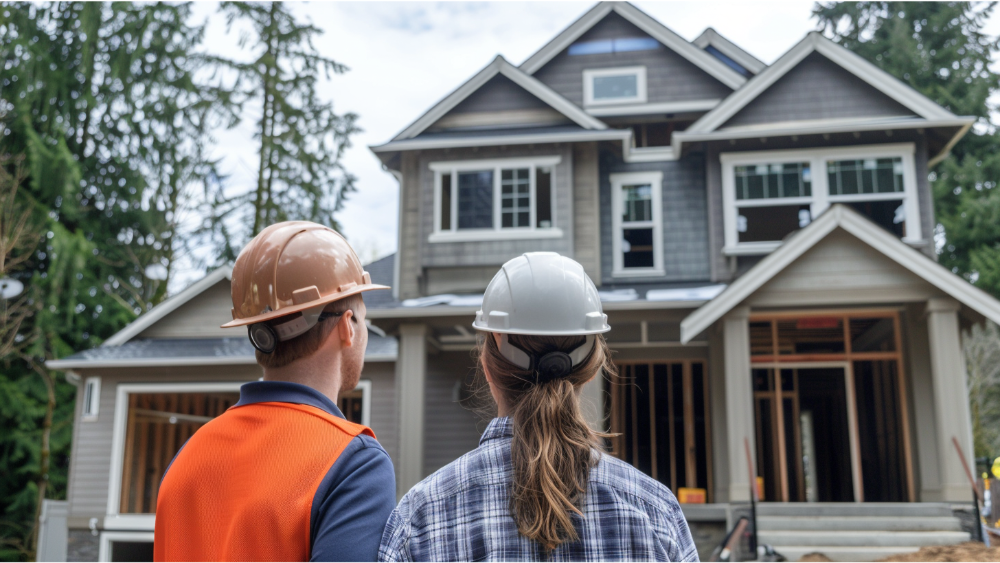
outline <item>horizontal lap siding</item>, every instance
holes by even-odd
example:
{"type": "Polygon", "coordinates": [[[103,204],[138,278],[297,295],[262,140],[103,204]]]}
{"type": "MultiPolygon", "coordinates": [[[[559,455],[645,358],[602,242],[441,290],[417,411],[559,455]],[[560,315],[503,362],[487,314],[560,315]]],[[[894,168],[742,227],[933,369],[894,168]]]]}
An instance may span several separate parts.
{"type": "Polygon", "coordinates": [[[699,153],[691,154],[676,161],[641,163],[625,163],[615,154],[606,150],[601,152],[600,188],[601,218],[601,253],[603,283],[620,283],[708,281],[710,277],[707,207],[705,184],[704,157],[699,153]],[[613,259],[612,206],[610,173],[657,171],[663,172],[662,195],[662,228],[663,238],[662,247],[665,276],[656,278],[645,277],[632,279],[612,277],[613,259]]]}
{"type": "Polygon", "coordinates": [[[467,381],[474,364],[468,352],[443,352],[427,356],[426,392],[424,474],[428,475],[477,447],[481,433],[485,426],[474,413],[455,401],[455,390],[457,382],[467,381]]]}
{"type": "Polygon", "coordinates": [[[503,75],[497,75],[453,108],[449,113],[471,113],[528,109],[549,109],[550,106],[503,75]]]}
{"type": "MultiPolygon", "coordinates": [[[[576,105],[583,106],[583,81],[582,74],[585,69],[593,69],[629,66],[645,66],[647,77],[647,102],[652,103],[712,99],[721,99],[730,94],[732,90],[677,53],[661,45],[656,50],[572,56],[563,51],[535,73],[535,77],[576,105]]],[[[616,13],[611,13],[580,38],[578,42],[625,37],[646,37],[647,35],[616,13]]]]}
{"type": "MultiPolygon", "coordinates": [[[[95,375],[102,378],[99,416],[96,421],[81,422],[79,418],[80,409],[78,400],[68,492],[69,517],[78,521],[92,517],[103,517],[107,511],[109,481],[117,391],[119,384],[237,382],[255,381],[263,375],[258,367],[251,365],[190,368],[153,368],[80,371],[83,378],[95,375]]],[[[398,423],[395,404],[394,369],[392,362],[366,364],[361,378],[372,380],[371,426],[389,455],[394,458],[398,455],[398,423]]]]}
{"type": "Polygon", "coordinates": [[[812,53],[729,120],[723,127],[804,120],[862,117],[904,116],[913,115],[913,112],[848,71],[817,53],[812,53]]]}
{"type": "Polygon", "coordinates": [[[420,263],[424,268],[443,267],[499,266],[509,259],[529,251],[554,251],[564,255],[572,256],[573,224],[572,183],[572,152],[568,144],[550,145],[499,147],[482,148],[478,150],[466,149],[427,151],[419,155],[420,201],[418,216],[407,213],[407,221],[419,220],[420,234],[418,238],[420,249],[420,263]],[[480,242],[428,243],[428,237],[433,233],[434,203],[434,173],[429,167],[431,162],[512,158],[533,156],[561,156],[561,162],[555,167],[555,200],[553,204],[554,224],[564,232],[562,238],[550,239],[486,241],[480,242]]]}
{"type": "Polygon", "coordinates": [[[245,329],[223,329],[219,326],[232,320],[231,282],[227,279],[222,279],[216,284],[195,297],[142,332],[137,338],[178,338],[237,337],[245,335],[245,329]]]}

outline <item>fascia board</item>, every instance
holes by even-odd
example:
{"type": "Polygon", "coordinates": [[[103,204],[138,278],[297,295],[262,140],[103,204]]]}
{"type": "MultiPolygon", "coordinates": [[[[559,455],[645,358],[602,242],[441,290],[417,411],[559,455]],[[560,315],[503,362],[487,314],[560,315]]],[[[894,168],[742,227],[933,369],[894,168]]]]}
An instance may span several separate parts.
{"type": "Polygon", "coordinates": [[[729,286],[709,303],[694,312],[681,321],[681,343],[687,343],[745,300],[768,281],[783,270],[831,232],[837,226],[840,210],[839,206],[834,206],[805,229],[794,235],[775,251],[768,255],[753,268],[729,286]]]}
{"type": "Polygon", "coordinates": [[[704,49],[710,45],[718,49],[721,53],[725,55],[748,70],[756,74],[760,73],[767,65],[720,34],[710,26],[696,39],[692,43],[699,48],[704,49]]]}
{"type": "Polygon", "coordinates": [[[413,137],[425,130],[458,104],[478,89],[499,72],[501,57],[497,56],[494,60],[466,82],[457,88],[436,104],[419,118],[394,137],[393,141],[408,139],[413,137]]]}
{"type": "Polygon", "coordinates": [[[793,68],[807,56],[813,52],[813,47],[809,35],[794,46],[775,62],[760,73],[746,82],[743,86],[728,97],[717,107],[703,116],[688,128],[685,132],[694,133],[705,133],[714,131],[793,68]]]}
{"type": "Polygon", "coordinates": [[[499,72],[527,91],[548,104],[553,108],[572,120],[582,127],[592,130],[602,130],[609,129],[607,125],[601,121],[589,115],[576,105],[570,102],[540,81],[511,65],[506,61],[501,59],[499,72]]]}
{"type": "Polygon", "coordinates": [[[991,320],[1000,323],[1000,302],[985,292],[957,276],[918,251],[907,245],[848,207],[838,203],[808,227],[790,239],[709,303],[681,321],[681,342],[686,343],[705,330],[729,311],[733,309],[825,237],[836,228],[840,227],[899,265],[960,302],[991,320]]]}
{"type": "Polygon", "coordinates": [[[703,133],[679,132],[674,135],[680,143],[751,138],[817,134],[892,129],[908,129],[958,126],[966,128],[975,122],[975,118],[965,117],[953,117],[949,119],[935,120],[928,120],[917,118],[901,119],[897,118],[846,120],[836,119],[805,122],[800,125],[790,124],[784,125],[778,124],[771,128],[754,128],[724,129],[703,133]]]}
{"type": "Polygon", "coordinates": [[[553,143],[562,142],[580,142],[610,140],[627,140],[633,133],[629,130],[607,129],[599,131],[592,131],[560,133],[512,135],[502,135],[490,137],[473,137],[442,139],[418,139],[395,141],[383,145],[368,147],[376,153],[411,150],[426,150],[444,148],[458,148],[488,146],[553,143]]]}
{"type": "MultiPolygon", "coordinates": [[[[254,356],[228,356],[226,357],[190,357],[168,358],[137,358],[94,360],[81,359],[77,360],[50,360],[45,363],[46,367],[53,370],[131,368],[162,367],[186,367],[236,365],[258,365],[254,356]]],[[[365,355],[364,361],[369,362],[387,362],[396,360],[396,355],[388,354],[365,355]]]]}
{"type": "Polygon", "coordinates": [[[613,10],[631,23],[659,41],[727,86],[736,90],[747,82],[746,78],[729,67],[710,54],[698,48],[647,14],[627,2],[614,3],[613,10]]]}
{"type": "Polygon", "coordinates": [[[200,280],[192,284],[176,295],[166,300],[140,316],[134,321],[102,343],[102,346],[117,346],[123,344],[148,328],[167,315],[225,278],[231,280],[232,270],[231,266],[224,266],[214,270],[200,280]]]}
{"type": "Polygon", "coordinates": [[[568,27],[526,60],[519,66],[520,70],[530,75],[533,74],[559,53],[566,49],[577,39],[612,11],[614,2],[601,2],[575,21],[568,27]]]}
{"type": "MultiPolygon", "coordinates": [[[[381,309],[368,309],[367,318],[380,320],[445,317],[473,317],[481,307],[475,306],[432,306],[428,307],[400,307],[381,309]]],[[[609,302],[602,305],[603,310],[607,312],[625,311],[669,310],[674,309],[694,309],[709,302],[705,300],[659,301],[636,300],[632,301],[609,302]]]]}

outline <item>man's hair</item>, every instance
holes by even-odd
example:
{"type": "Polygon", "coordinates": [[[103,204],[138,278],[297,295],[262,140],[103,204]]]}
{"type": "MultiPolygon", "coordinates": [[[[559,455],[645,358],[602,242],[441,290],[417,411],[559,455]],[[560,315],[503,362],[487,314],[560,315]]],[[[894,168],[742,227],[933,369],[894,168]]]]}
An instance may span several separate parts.
{"type": "Polygon", "coordinates": [[[319,322],[305,333],[290,340],[278,342],[274,351],[270,354],[266,354],[260,351],[256,351],[256,359],[259,365],[265,368],[278,368],[286,366],[297,360],[307,358],[316,352],[326,340],[345,312],[351,310],[356,323],[358,310],[363,302],[361,294],[356,294],[333,302],[324,309],[324,313],[332,313],[336,315],[319,322]]]}

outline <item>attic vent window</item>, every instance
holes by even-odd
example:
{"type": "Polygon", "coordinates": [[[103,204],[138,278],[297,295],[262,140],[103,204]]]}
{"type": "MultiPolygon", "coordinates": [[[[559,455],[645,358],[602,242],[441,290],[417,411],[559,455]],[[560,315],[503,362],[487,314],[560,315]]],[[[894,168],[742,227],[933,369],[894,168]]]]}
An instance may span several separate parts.
{"type": "Polygon", "coordinates": [[[572,56],[600,54],[608,54],[639,51],[654,50],[658,48],[660,44],[657,40],[650,37],[631,37],[627,38],[618,38],[592,41],[580,42],[571,45],[568,50],[568,54],[572,56]]]}
{"type": "Polygon", "coordinates": [[[588,69],[583,71],[584,103],[589,106],[598,105],[637,103],[645,103],[647,99],[646,82],[646,69],[643,65],[633,67],[625,67],[598,69],[588,69]]]}

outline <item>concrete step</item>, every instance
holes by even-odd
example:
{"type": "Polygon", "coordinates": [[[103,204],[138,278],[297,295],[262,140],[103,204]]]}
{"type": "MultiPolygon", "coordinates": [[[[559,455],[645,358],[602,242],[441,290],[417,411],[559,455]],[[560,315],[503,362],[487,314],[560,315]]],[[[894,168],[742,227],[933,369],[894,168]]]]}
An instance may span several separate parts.
{"type": "Polygon", "coordinates": [[[900,517],[907,516],[914,517],[949,516],[953,515],[950,505],[945,503],[774,503],[769,502],[757,504],[757,516],[787,516],[791,517],[806,516],[869,516],[889,517],[896,516],[900,517]]]}
{"type": "Polygon", "coordinates": [[[841,530],[876,531],[961,531],[960,521],[952,515],[919,517],[909,516],[769,516],[758,516],[758,526],[761,531],[783,531],[806,530],[830,531],[841,530]]]}
{"type": "Polygon", "coordinates": [[[798,561],[805,555],[811,553],[821,553],[834,561],[848,561],[867,562],[876,561],[894,555],[902,553],[910,553],[918,550],[918,547],[873,547],[829,546],[785,546],[775,549],[781,554],[786,557],[788,561],[798,561]]]}
{"type": "Polygon", "coordinates": [[[758,542],[773,545],[780,551],[782,546],[845,546],[868,547],[914,547],[934,545],[948,545],[970,540],[968,532],[952,531],[788,531],[769,531],[761,530],[758,534],[758,542]]]}

